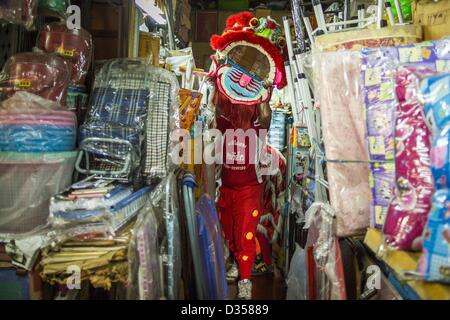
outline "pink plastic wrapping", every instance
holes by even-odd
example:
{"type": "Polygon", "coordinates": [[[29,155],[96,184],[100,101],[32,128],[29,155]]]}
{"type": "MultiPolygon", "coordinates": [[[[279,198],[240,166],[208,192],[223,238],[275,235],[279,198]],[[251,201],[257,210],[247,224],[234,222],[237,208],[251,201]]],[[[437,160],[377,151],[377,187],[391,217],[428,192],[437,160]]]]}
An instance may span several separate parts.
{"type": "Polygon", "coordinates": [[[314,203],[305,214],[306,223],[304,228],[310,229],[308,231],[307,243],[305,247],[306,253],[306,265],[308,276],[307,286],[309,300],[346,300],[346,295],[342,261],[340,254],[339,243],[338,238],[333,235],[336,221],[332,208],[327,204],[314,203]]]}
{"type": "Polygon", "coordinates": [[[337,52],[335,53],[317,53],[314,58],[315,88],[315,96],[319,104],[322,123],[323,135],[327,160],[327,167],[330,201],[332,208],[336,211],[337,227],[336,232],[339,237],[362,234],[369,225],[371,192],[368,181],[369,177],[368,153],[365,136],[365,128],[363,112],[363,96],[360,86],[361,61],[358,52],[337,52]],[[360,161],[351,163],[347,162],[336,162],[332,160],[347,161],[360,161]]]}
{"type": "Polygon", "coordinates": [[[46,99],[56,101],[63,105],[65,105],[68,86],[70,78],[70,71],[67,62],[56,56],[42,53],[28,52],[14,55],[7,60],[0,76],[0,92],[3,98],[8,97],[19,91],[26,91],[40,96],[46,99]]]}
{"type": "Polygon", "coordinates": [[[74,113],[66,109],[59,104],[27,92],[17,92],[14,96],[0,103],[0,151],[25,152],[60,152],[73,151],[75,148],[77,128],[77,124],[76,117],[74,113]]]}
{"type": "Polygon", "coordinates": [[[34,19],[37,14],[37,8],[38,0],[2,0],[0,3],[0,21],[5,21],[9,23],[18,24],[24,25],[27,29],[31,29],[34,23],[34,19]]]}
{"type": "Polygon", "coordinates": [[[419,74],[426,71],[421,71],[411,66],[409,67],[400,67],[397,72],[396,81],[396,92],[398,100],[396,111],[395,138],[395,160],[396,182],[394,197],[388,209],[383,231],[386,243],[392,247],[404,250],[409,250],[416,246],[414,241],[421,236],[431,207],[431,200],[434,188],[430,164],[431,137],[429,129],[426,124],[417,89],[419,74]]]}
{"type": "Polygon", "coordinates": [[[83,29],[68,29],[65,23],[57,22],[45,25],[40,30],[37,41],[37,47],[42,50],[49,53],[56,53],[70,63],[72,72],[71,75],[71,85],[78,86],[83,86],[91,63],[93,46],[91,34],[83,29]]]}

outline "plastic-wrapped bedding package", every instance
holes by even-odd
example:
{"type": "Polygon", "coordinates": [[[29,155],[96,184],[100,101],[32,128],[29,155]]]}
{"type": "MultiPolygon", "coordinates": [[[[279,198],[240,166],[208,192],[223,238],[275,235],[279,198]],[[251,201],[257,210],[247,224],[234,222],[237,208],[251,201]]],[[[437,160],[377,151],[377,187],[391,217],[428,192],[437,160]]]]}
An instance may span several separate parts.
{"type": "Polygon", "coordinates": [[[46,16],[52,16],[61,18],[65,18],[67,15],[67,9],[70,5],[70,0],[39,0],[39,6],[38,4],[39,13],[46,16]]]}
{"type": "Polygon", "coordinates": [[[424,104],[424,111],[426,118],[432,128],[433,134],[440,130],[450,122],[450,73],[442,73],[420,79],[420,90],[421,98],[424,104]]]}
{"type": "Polygon", "coordinates": [[[58,102],[65,106],[68,86],[70,79],[70,71],[68,63],[59,57],[42,53],[34,52],[18,53],[10,57],[6,62],[0,75],[0,93],[3,99],[10,96],[19,91],[26,91],[40,96],[44,98],[58,102]]]}
{"type": "Polygon", "coordinates": [[[160,273],[164,274],[162,286],[165,298],[171,300],[179,300],[181,280],[181,251],[180,240],[181,238],[179,220],[179,212],[177,194],[177,182],[174,173],[170,172],[156,187],[150,196],[150,200],[155,212],[157,219],[163,224],[159,245],[160,249],[160,261],[163,268],[160,273]]]}
{"type": "Polygon", "coordinates": [[[129,186],[118,184],[110,184],[105,186],[93,187],[89,187],[82,189],[71,189],[55,196],[51,198],[49,222],[55,229],[62,229],[61,232],[65,232],[65,229],[69,229],[73,227],[78,227],[83,228],[84,225],[93,223],[105,225],[105,233],[115,233],[129,221],[136,216],[139,211],[145,204],[149,197],[150,187],[144,187],[133,192],[129,186]]]}
{"type": "MultiPolygon", "coordinates": [[[[387,162],[393,161],[395,156],[394,143],[395,110],[396,106],[395,83],[394,77],[396,68],[401,64],[420,66],[424,66],[431,70],[440,71],[450,70],[450,40],[441,40],[433,42],[424,42],[419,44],[393,47],[386,47],[362,50],[362,76],[366,124],[367,129],[366,133],[369,146],[369,156],[371,160],[380,161],[380,166],[385,166],[387,162]]],[[[374,195],[371,207],[372,216],[371,225],[378,228],[382,228],[387,210],[387,201],[380,201],[374,195]]],[[[388,178],[393,176],[390,169],[389,175],[384,177],[385,182],[381,188],[379,184],[371,184],[373,194],[387,194],[388,178]]],[[[390,179],[390,190],[394,189],[394,179],[390,179]]]]}
{"type": "Polygon", "coordinates": [[[180,127],[175,106],[177,101],[176,95],[178,88],[175,76],[166,70],[149,66],[139,60],[125,59],[117,59],[105,63],[97,74],[89,102],[89,109],[85,122],[80,128],[80,142],[81,148],[86,154],[90,154],[94,162],[90,164],[90,168],[102,172],[106,175],[112,172],[111,168],[116,168],[115,172],[122,171],[128,177],[141,166],[144,175],[148,177],[156,176],[161,177],[166,176],[168,164],[169,133],[173,127],[180,127]]]}
{"type": "Polygon", "coordinates": [[[450,258],[449,254],[450,242],[450,217],[448,213],[448,209],[450,205],[450,193],[449,189],[436,191],[433,197],[432,208],[429,215],[427,224],[423,234],[423,244],[422,255],[419,262],[418,270],[425,280],[439,282],[450,283],[450,258]]]}
{"type": "Polygon", "coordinates": [[[405,25],[403,26],[387,27],[379,29],[368,29],[363,32],[360,30],[354,30],[327,34],[316,37],[315,46],[322,51],[353,50],[359,50],[368,47],[372,48],[377,47],[383,47],[403,45],[417,42],[422,39],[422,30],[421,26],[415,25],[405,25]]]}
{"type": "Polygon", "coordinates": [[[47,219],[49,215],[49,205],[51,197],[63,190],[71,184],[75,160],[77,152],[48,153],[0,152],[0,184],[2,187],[2,192],[0,192],[0,233],[4,236],[31,232],[47,224],[47,219]]]}
{"type": "Polygon", "coordinates": [[[40,30],[37,40],[37,47],[47,53],[55,53],[67,61],[68,61],[71,67],[71,86],[84,86],[85,80],[91,63],[93,47],[92,38],[89,32],[83,29],[69,29],[65,22],[54,22],[44,25],[40,30]]]}
{"type": "Polygon", "coordinates": [[[160,249],[158,240],[159,238],[158,233],[162,227],[160,224],[150,203],[147,203],[142,210],[134,227],[128,251],[128,275],[127,300],[158,300],[164,297],[164,293],[161,289],[161,273],[159,261],[159,255],[160,249]]]}
{"type": "Polygon", "coordinates": [[[389,247],[405,250],[410,250],[415,248],[417,244],[415,240],[421,236],[431,207],[431,200],[434,188],[431,170],[431,161],[430,157],[431,147],[431,135],[424,118],[417,88],[418,76],[421,72],[429,72],[429,70],[418,70],[413,66],[398,68],[396,79],[396,93],[398,102],[395,114],[396,121],[394,134],[395,138],[395,182],[394,197],[389,205],[383,230],[384,240],[389,247]]]}
{"type": "Polygon", "coordinates": [[[197,201],[195,210],[197,215],[197,226],[202,262],[204,273],[204,281],[207,292],[207,298],[211,300],[225,300],[227,296],[227,282],[225,276],[225,263],[224,258],[222,233],[218,216],[214,203],[209,196],[205,194],[197,201]]]}
{"type": "Polygon", "coordinates": [[[75,149],[77,126],[77,122],[75,114],[57,103],[27,92],[18,92],[9,99],[0,102],[0,151],[23,152],[60,152],[71,151],[75,149]]]}
{"type": "Polygon", "coordinates": [[[28,29],[32,29],[34,24],[34,20],[37,14],[37,10],[38,0],[2,0],[0,3],[0,22],[5,21],[9,23],[20,24],[24,25],[28,29]]]}
{"type": "Polygon", "coordinates": [[[363,118],[363,97],[360,87],[360,76],[361,62],[358,52],[343,51],[345,52],[336,52],[316,53],[314,58],[315,94],[319,103],[327,163],[330,203],[336,213],[337,225],[336,231],[338,236],[348,236],[358,234],[362,234],[369,225],[370,215],[369,216],[371,192],[368,182],[369,175],[368,154],[365,136],[365,127],[363,118]]]}

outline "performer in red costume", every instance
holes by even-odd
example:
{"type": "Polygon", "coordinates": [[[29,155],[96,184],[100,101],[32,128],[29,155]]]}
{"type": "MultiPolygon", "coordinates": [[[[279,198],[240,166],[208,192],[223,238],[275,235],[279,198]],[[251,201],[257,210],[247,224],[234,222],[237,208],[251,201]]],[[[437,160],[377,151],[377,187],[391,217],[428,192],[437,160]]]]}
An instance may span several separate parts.
{"type": "Polygon", "coordinates": [[[215,69],[210,75],[217,88],[215,98],[217,128],[224,134],[222,178],[218,208],[224,234],[236,262],[227,274],[228,278],[236,278],[240,274],[238,285],[238,299],[251,299],[251,281],[252,268],[255,257],[257,228],[264,205],[263,197],[264,191],[263,177],[261,173],[261,151],[264,150],[265,135],[270,125],[271,111],[268,103],[274,86],[280,89],[286,85],[284,69],[284,52],[285,42],[279,25],[269,17],[257,19],[249,12],[243,12],[229,17],[222,35],[214,35],[211,39],[211,44],[216,53],[212,58],[215,69]],[[246,134],[243,139],[238,139],[235,132],[241,128],[246,134]]]}

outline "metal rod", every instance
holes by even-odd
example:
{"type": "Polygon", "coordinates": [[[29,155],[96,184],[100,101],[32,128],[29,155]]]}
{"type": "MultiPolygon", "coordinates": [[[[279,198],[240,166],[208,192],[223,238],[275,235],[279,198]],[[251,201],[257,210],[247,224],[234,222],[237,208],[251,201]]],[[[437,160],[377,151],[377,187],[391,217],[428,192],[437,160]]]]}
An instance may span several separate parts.
{"type": "Polygon", "coordinates": [[[313,7],[316,19],[318,26],[319,30],[320,28],[324,33],[328,33],[328,32],[322,6],[320,0],[313,0],[313,7]]]}
{"type": "Polygon", "coordinates": [[[378,0],[377,7],[377,28],[382,28],[382,24],[384,9],[384,0],[378,0]]]}
{"type": "Polygon", "coordinates": [[[292,0],[291,4],[293,21],[295,30],[297,43],[297,47],[301,52],[305,52],[306,51],[305,40],[305,36],[302,29],[301,22],[304,18],[304,17],[300,2],[299,0],[292,0]]]}
{"type": "Polygon", "coordinates": [[[391,26],[393,26],[395,25],[395,21],[392,9],[390,2],[386,2],[385,4],[385,8],[387,12],[391,26]]]}
{"type": "Polygon", "coordinates": [[[396,8],[398,19],[400,24],[403,24],[404,22],[403,16],[401,8],[399,1],[400,0],[394,0],[394,3],[396,8]]]}

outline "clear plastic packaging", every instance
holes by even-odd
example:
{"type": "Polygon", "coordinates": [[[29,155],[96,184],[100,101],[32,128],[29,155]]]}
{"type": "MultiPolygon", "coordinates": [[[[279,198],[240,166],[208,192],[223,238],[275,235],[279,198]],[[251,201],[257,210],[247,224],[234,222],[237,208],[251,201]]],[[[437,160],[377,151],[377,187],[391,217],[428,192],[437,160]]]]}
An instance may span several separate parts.
{"type": "Polygon", "coordinates": [[[224,246],[220,224],[215,205],[209,196],[205,194],[197,201],[195,211],[197,215],[197,226],[204,276],[203,282],[205,283],[207,297],[204,298],[211,300],[225,300],[227,297],[227,291],[228,287],[225,275],[226,274],[223,248],[224,246]]]}
{"type": "Polygon", "coordinates": [[[49,205],[51,197],[65,189],[71,184],[76,152],[52,153],[28,153],[0,152],[0,184],[2,187],[2,192],[0,192],[0,235],[28,233],[47,224],[47,220],[49,213],[49,205]]]}
{"type": "Polygon", "coordinates": [[[378,228],[382,228],[389,201],[389,190],[394,190],[394,181],[390,162],[395,158],[394,143],[395,111],[396,104],[394,72],[400,64],[420,66],[425,66],[430,70],[442,72],[450,68],[448,61],[450,57],[450,42],[447,38],[439,41],[431,42],[424,42],[419,44],[395,47],[386,47],[375,49],[362,49],[362,76],[367,134],[370,160],[381,161],[378,166],[372,165],[372,176],[375,176],[375,183],[371,185],[373,197],[371,208],[372,214],[371,225],[378,228]],[[380,168],[387,166],[386,174],[380,172],[380,168]],[[386,195],[386,201],[382,199],[379,195],[386,195]],[[376,183],[378,174],[381,183],[376,183]]]}
{"type": "MultiPolygon", "coordinates": [[[[90,67],[93,53],[93,44],[91,34],[84,29],[69,29],[65,22],[54,22],[43,26],[40,30],[37,40],[37,47],[47,53],[54,53],[58,55],[69,63],[71,68],[71,86],[83,86],[90,67]]],[[[46,2],[51,2],[47,0],[46,2]]]]}
{"type": "Polygon", "coordinates": [[[161,289],[161,271],[159,261],[159,238],[158,233],[162,227],[158,221],[151,205],[148,201],[141,212],[133,230],[133,235],[130,242],[128,252],[128,261],[129,265],[128,275],[127,300],[158,300],[164,297],[164,293],[161,289]]]}
{"type": "Polygon", "coordinates": [[[39,0],[39,4],[38,6],[39,12],[41,15],[61,18],[66,18],[67,14],[67,9],[70,5],[70,0],[39,0]]]}
{"type": "Polygon", "coordinates": [[[420,91],[421,99],[424,105],[424,111],[426,118],[429,123],[431,128],[434,133],[446,126],[450,121],[450,73],[445,73],[443,74],[439,74],[424,78],[420,80],[420,91]]]}
{"type": "Polygon", "coordinates": [[[168,71],[146,65],[141,60],[123,59],[116,59],[108,62],[98,71],[90,99],[89,108],[85,123],[80,127],[80,144],[85,160],[90,161],[89,169],[85,166],[81,167],[81,156],[77,164],[77,170],[83,173],[95,173],[104,176],[123,176],[129,179],[136,175],[140,169],[146,178],[163,177],[168,173],[169,134],[170,130],[179,126],[179,121],[177,103],[178,84],[174,75],[168,71]]]}
{"type": "Polygon", "coordinates": [[[7,23],[20,24],[24,25],[24,27],[28,29],[32,29],[34,25],[34,20],[37,15],[37,10],[38,0],[4,0],[0,2],[0,21],[6,21],[7,23]]]}
{"type": "Polygon", "coordinates": [[[384,47],[404,45],[418,42],[422,40],[422,30],[420,26],[416,25],[401,25],[403,26],[388,27],[377,29],[353,30],[349,31],[325,34],[317,37],[315,41],[315,45],[319,50],[324,51],[351,50],[358,51],[367,47],[384,47]]]}
{"type": "Polygon", "coordinates": [[[56,56],[37,52],[26,52],[17,54],[10,57],[6,62],[0,75],[0,93],[3,99],[8,97],[19,91],[26,91],[40,96],[44,98],[58,102],[62,105],[65,105],[68,86],[70,79],[70,71],[68,63],[64,60],[56,56]]]}
{"type": "Polygon", "coordinates": [[[314,203],[305,214],[305,218],[306,222],[304,228],[309,230],[305,247],[306,255],[306,260],[308,300],[345,300],[346,296],[342,262],[339,253],[339,242],[335,235],[335,216],[333,210],[329,205],[320,203],[314,203]]]}
{"type": "Polygon", "coordinates": [[[448,213],[448,209],[450,205],[450,189],[444,189],[436,192],[433,197],[433,203],[424,232],[423,247],[422,255],[419,264],[418,269],[419,273],[423,276],[426,281],[433,281],[446,283],[450,283],[450,276],[449,272],[450,268],[449,247],[450,239],[450,217],[448,213]]]}
{"type": "Polygon", "coordinates": [[[291,259],[291,261],[287,281],[287,300],[308,300],[307,287],[307,282],[306,255],[305,250],[296,243],[296,249],[291,259]]]}
{"type": "Polygon", "coordinates": [[[323,136],[327,161],[327,169],[329,188],[330,203],[336,213],[337,224],[336,231],[339,237],[363,234],[369,225],[370,217],[370,205],[371,193],[368,182],[369,176],[368,154],[363,113],[363,95],[360,85],[361,62],[358,52],[343,51],[339,52],[316,53],[314,57],[315,91],[316,100],[320,108],[323,136]]]}
{"type": "Polygon", "coordinates": [[[423,231],[431,205],[431,200],[434,189],[433,180],[431,172],[431,161],[430,157],[431,147],[431,135],[425,121],[417,89],[419,75],[430,71],[410,67],[399,67],[396,77],[396,91],[398,102],[396,110],[395,137],[395,164],[396,182],[394,196],[389,206],[383,230],[385,242],[391,247],[403,250],[413,250],[415,240],[420,237],[423,231]]]}
{"type": "Polygon", "coordinates": [[[62,107],[57,103],[27,92],[17,92],[14,96],[4,101],[0,102],[0,151],[19,152],[58,152],[73,151],[75,147],[77,131],[77,120],[74,113],[62,107]]]}
{"type": "MultiPolygon", "coordinates": [[[[103,196],[84,201],[76,201],[71,204],[66,204],[67,200],[57,200],[53,197],[51,202],[49,222],[53,227],[62,229],[76,227],[82,229],[85,224],[100,223],[105,224],[105,230],[110,230],[116,232],[135,216],[145,204],[149,196],[150,187],[144,187],[134,192],[130,193],[130,189],[125,186],[118,185],[103,196]],[[62,210],[58,210],[60,207],[67,207],[62,210]]],[[[85,197],[94,196],[96,191],[95,189],[81,190],[85,197]]]]}
{"type": "Polygon", "coordinates": [[[173,172],[170,172],[157,186],[151,194],[150,200],[156,214],[157,219],[161,220],[164,225],[162,235],[159,242],[160,254],[160,261],[162,268],[161,272],[164,276],[162,282],[162,286],[165,298],[171,300],[175,300],[179,299],[181,280],[181,256],[180,237],[179,214],[177,190],[177,182],[173,172]]]}

